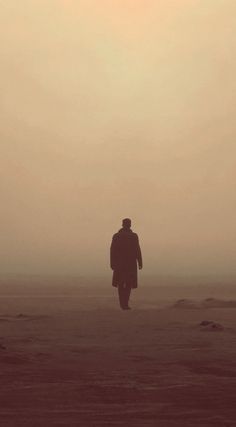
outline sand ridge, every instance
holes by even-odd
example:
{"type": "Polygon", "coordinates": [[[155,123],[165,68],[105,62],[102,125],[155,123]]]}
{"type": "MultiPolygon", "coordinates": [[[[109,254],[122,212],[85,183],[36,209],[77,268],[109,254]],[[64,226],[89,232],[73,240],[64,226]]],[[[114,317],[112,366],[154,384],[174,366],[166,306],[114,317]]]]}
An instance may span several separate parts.
{"type": "Polygon", "coordinates": [[[181,299],[175,302],[172,307],[174,308],[185,309],[197,309],[224,308],[236,308],[236,300],[228,300],[213,298],[206,298],[206,299],[199,301],[187,299],[181,299]]]}

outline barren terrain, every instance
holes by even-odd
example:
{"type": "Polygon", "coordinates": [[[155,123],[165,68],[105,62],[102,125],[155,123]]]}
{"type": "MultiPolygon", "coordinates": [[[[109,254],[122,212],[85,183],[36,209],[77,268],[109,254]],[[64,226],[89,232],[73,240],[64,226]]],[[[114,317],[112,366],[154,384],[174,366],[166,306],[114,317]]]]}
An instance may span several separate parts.
{"type": "Polygon", "coordinates": [[[1,426],[35,426],[102,426],[215,427],[234,427],[236,420],[235,398],[236,388],[236,305],[232,289],[220,286],[171,286],[143,284],[132,295],[132,311],[121,311],[118,306],[116,291],[109,284],[93,283],[68,283],[55,280],[47,284],[38,279],[31,286],[29,282],[12,283],[2,280],[0,288],[0,378],[1,426]]]}

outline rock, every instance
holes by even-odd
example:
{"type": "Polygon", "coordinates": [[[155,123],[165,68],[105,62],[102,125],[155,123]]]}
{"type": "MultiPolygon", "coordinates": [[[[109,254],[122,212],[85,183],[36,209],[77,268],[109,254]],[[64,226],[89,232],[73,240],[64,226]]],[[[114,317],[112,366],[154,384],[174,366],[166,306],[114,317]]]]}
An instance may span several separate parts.
{"type": "Polygon", "coordinates": [[[220,331],[224,330],[224,327],[219,323],[213,321],[203,320],[200,324],[200,326],[203,326],[203,330],[212,331],[220,331]]]}
{"type": "Polygon", "coordinates": [[[200,324],[200,326],[207,326],[215,322],[212,321],[206,320],[203,320],[200,324]]]}
{"type": "Polygon", "coordinates": [[[224,328],[221,324],[213,322],[211,325],[210,325],[213,330],[223,330],[224,328]]]}

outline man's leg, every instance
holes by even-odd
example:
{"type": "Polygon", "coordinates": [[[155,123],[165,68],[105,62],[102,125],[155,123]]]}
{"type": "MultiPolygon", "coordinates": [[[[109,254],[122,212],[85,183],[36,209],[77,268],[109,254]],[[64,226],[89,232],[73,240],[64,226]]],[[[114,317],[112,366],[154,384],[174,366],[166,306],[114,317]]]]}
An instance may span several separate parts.
{"type": "Polygon", "coordinates": [[[119,284],[118,288],[119,300],[120,306],[123,310],[125,306],[125,299],[126,301],[125,294],[125,289],[124,284],[119,284]]]}
{"type": "Polygon", "coordinates": [[[128,305],[131,292],[131,287],[126,285],[127,284],[120,284],[118,287],[118,291],[119,297],[120,307],[125,310],[129,309],[129,305],[128,305]]]}
{"type": "Polygon", "coordinates": [[[131,287],[127,285],[125,285],[124,292],[124,307],[127,309],[129,309],[129,300],[131,292],[131,287]]]}

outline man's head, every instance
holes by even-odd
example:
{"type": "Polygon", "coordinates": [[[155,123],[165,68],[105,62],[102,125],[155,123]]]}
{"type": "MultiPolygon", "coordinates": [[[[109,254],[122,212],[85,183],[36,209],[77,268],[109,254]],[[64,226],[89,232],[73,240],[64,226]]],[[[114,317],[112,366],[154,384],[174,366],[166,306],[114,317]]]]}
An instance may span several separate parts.
{"type": "Polygon", "coordinates": [[[123,218],[122,225],[124,229],[130,229],[131,227],[131,219],[127,218],[125,218],[124,220],[123,218]]]}

